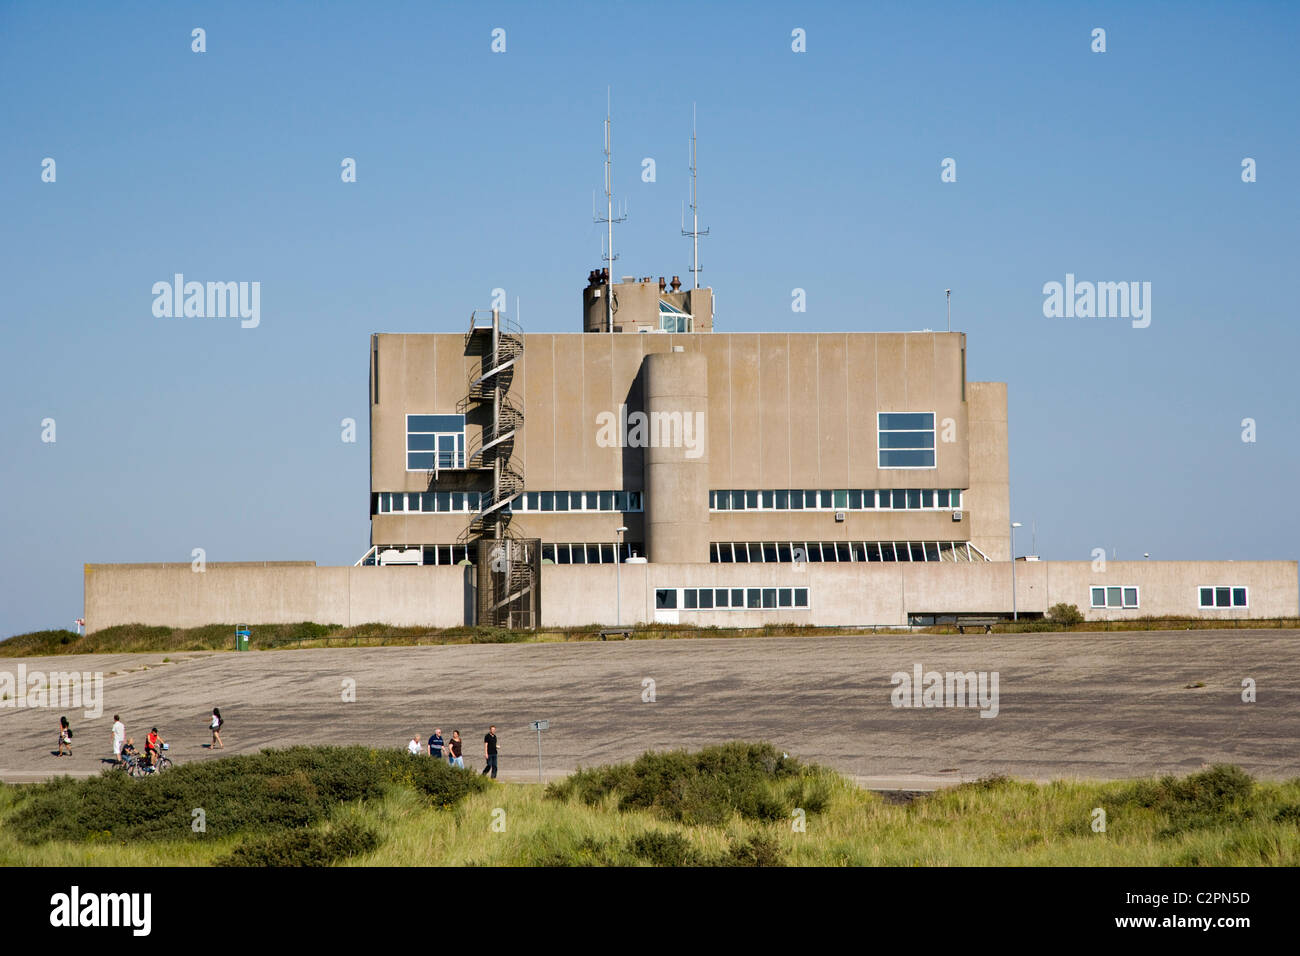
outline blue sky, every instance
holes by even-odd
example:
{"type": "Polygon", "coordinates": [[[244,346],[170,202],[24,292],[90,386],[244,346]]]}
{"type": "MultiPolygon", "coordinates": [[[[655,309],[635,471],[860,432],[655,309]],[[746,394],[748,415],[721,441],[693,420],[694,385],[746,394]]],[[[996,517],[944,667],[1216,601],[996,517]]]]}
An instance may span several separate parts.
{"type": "Polygon", "coordinates": [[[212,560],[302,559],[352,564],[368,547],[367,334],[376,331],[455,331],[502,286],[530,332],[577,331],[586,272],[601,265],[602,229],[591,222],[592,191],[600,188],[606,85],[613,87],[616,193],[631,213],[616,235],[617,274],[689,276],[690,242],[679,236],[692,103],[699,111],[703,282],[716,288],[721,331],[943,329],[945,288],[953,288],[953,328],[969,333],[969,378],[1009,382],[1013,518],[1037,526],[1037,550],[1047,559],[1086,559],[1096,546],[1129,558],[1296,559],[1300,523],[1292,489],[1300,469],[1295,366],[1300,349],[1292,288],[1297,259],[1297,30],[1300,8],[1285,4],[800,4],[66,3],[0,4],[0,635],[70,624],[80,613],[83,562],[186,561],[197,546],[212,560]],[[192,279],[261,281],[261,326],[243,330],[236,319],[156,319],[151,286],[179,271],[192,279]],[[1044,318],[1042,285],[1070,273],[1082,280],[1151,282],[1151,321],[1044,318]],[[340,182],[342,158],[357,159],[357,183],[340,182]],[[340,441],[342,418],[358,420],[357,443],[340,441]],[[790,313],[793,288],[807,290],[807,314],[790,313]],[[192,28],[206,30],[206,53],[191,52],[192,28]],[[945,157],[956,159],[957,182],[940,182],[945,157]],[[1257,182],[1241,182],[1244,157],[1257,161],[1257,182]],[[656,159],[656,182],[641,181],[642,158],[656,159]],[[41,182],[43,158],[56,160],[56,182],[41,182]],[[793,29],[806,30],[807,52],[791,51],[793,29]],[[1242,419],[1256,420],[1257,441],[1242,442],[1242,419]],[[506,52],[491,52],[493,29],[505,29],[506,52]],[[56,420],[56,442],[41,441],[44,418],[56,420]],[[1091,52],[1096,27],[1106,29],[1106,52],[1091,52]]]}

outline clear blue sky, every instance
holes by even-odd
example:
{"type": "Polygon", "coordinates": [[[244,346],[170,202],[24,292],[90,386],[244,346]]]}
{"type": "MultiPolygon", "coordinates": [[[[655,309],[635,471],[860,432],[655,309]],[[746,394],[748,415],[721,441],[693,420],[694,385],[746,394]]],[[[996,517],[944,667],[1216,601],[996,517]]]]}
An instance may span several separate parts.
{"type": "Polygon", "coordinates": [[[1086,559],[1096,546],[1129,558],[1296,559],[1300,539],[1296,276],[1297,252],[1297,6],[1290,4],[843,4],[7,3],[0,6],[0,450],[0,635],[68,625],[81,613],[83,562],[185,561],[201,546],[210,560],[308,559],[351,564],[368,548],[367,334],[376,331],[456,331],[503,286],[529,332],[577,331],[586,272],[600,265],[602,230],[591,222],[592,191],[600,187],[606,84],[613,86],[616,190],[632,214],[616,235],[619,274],[688,276],[690,243],[679,235],[692,102],[699,112],[704,281],[716,289],[722,331],[943,329],[945,288],[953,288],[953,327],[969,334],[969,378],[1009,382],[1013,518],[1037,526],[1037,550],[1048,559],[1086,559]],[[151,286],[179,271],[191,279],[261,281],[261,327],[242,330],[234,319],[155,319],[151,286]],[[1136,330],[1124,319],[1045,319],[1042,285],[1065,278],[1152,283],[1152,325],[1136,330]],[[342,158],[357,159],[358,183],[340,182],[342,158]],[[340,441],[342,418],[358,420],[357,443],[340,441]],[[807,314],[791,314],[794,287],[807,290],[807,314]],[[939,181],[944,157],[957,160],[957,183],[939,181]],[[1242,158],[1257,160],[1258,182],[1241,182],[1242,158]],[[207,53],[191,52],[192,28],[206,29],[207,53]],[[641,182],[642,158],[656,159],[657,182],[641,182]],[[791,52],[792,29],[806,30],[807,53],[791,52]],[[1090,51],[1093,28],[1106,29],[1106,53],[1090,51]],[[41,182],[43,158],[56,159],[57,182],[41,182]],[[41,442],[42,419],[55,418],[57,442],[41,442]],[[1245,417],[1257,420],[1257,442],[1240,441],[1245,417]],[[490,51],[496,27],[506,30],[506,53],[490,51]]]}

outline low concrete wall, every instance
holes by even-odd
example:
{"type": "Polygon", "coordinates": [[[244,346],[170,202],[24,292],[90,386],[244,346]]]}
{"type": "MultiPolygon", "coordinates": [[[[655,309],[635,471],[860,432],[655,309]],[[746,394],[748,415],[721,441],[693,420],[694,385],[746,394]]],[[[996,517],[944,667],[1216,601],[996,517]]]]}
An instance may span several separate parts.
{"type": "MultiPolygon", "coordinates": [[[[655,589],[697,587],[808,587],[810,599],[807,609],[677,611],[659,618],[704,625],[747,626],[776,623],[831,625],[906,625],[910,613],[1004,613],[1012,611],[1010,562],[971,563],[739,564],[625,564],[617,568],[621,605],[614,565],[543,565],[542,621],[551,627],[655,621],[655,589]]],[[[188,564],[85,566],[85,617],[88,632],[127,622],[185,627],[214,623],[289,623],[311,621],[349,626],[371,622],[405,626],[455,627],[471,619],[466,567],[319,567],[309,563],[217,564],[195,573],[188,564]]],[[[1017,609],[1024,613],[1041,613],[1058,602],[1077,605],[1089,621],[1164,615],[1226,619],[1300,617],[1296,562],[1109,562],[1101,573],[1089,562],[1016,562],[1017,609]],[[1199,586],[1248,587],[1249,607],[1203,610],[1198,607],[1199,586]],[[1138,587],[1139,608],[1093,610],[1089,606],[1092,586],[1138,587]]]]}
{"type": "Polygon", "coordinates": [[[132,623],[185,627],[216,623],[249,623],[276,624],[309,621],[350,626],[371,622],[403,626],[453,627],[466,622],[465,567],[318,567],[309,561],[259,564],[208,563],[204,571],[196,573],[189,564],[86,565],[83,572],[86,633],[116,625],[132,623]]]}

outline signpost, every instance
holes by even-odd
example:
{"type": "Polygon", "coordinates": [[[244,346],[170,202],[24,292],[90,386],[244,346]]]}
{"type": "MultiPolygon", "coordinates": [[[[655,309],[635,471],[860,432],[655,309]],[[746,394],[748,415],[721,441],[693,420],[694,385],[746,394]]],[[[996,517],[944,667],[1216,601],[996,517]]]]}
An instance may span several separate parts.
{"type": "Polygon", "coordinates": [[[537,732],[538,746],[538,762],[539,784],[543,782],[542,757],[541,735],[542,731],[549,729],[550,724],[549,720],[536,720],[531,722],[531,728],[537,732]]]}

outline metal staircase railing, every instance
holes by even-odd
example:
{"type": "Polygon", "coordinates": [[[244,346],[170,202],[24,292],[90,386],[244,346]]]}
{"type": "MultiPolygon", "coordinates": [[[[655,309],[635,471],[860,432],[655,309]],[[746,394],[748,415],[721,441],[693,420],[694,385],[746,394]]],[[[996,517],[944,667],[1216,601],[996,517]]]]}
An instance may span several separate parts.
{"type": "Polygon", "coordinates": [[[487,421],[466,450],[466,468],[491,472],[491,489],[480,496],[480,507],[459,537],[457,543],[500,542],[501,548],[491,547],[486,553],[479,544],[478,585],[480,590],[479,615],[481,624],[531,627],[536,625],[539,585],[540,556],[534,561],[509,561],[499,570],[483,556],[496,551],[508,555],[529,553],[541,545],[526,544],[511,532],[512,501],[525,490],[521,464],[513,456],[515,437],[524,426],[524,411],[509,394],[515,371],[525,351],[522,328],[493,309],[489,323],[483,319],[488,313],[472,313],[466,337],[466,353],[481,355],[480,367],[469,374],[465,395],[458,404],[458,410],[469,417],[476,412],[486,412],[487,421]]]}

